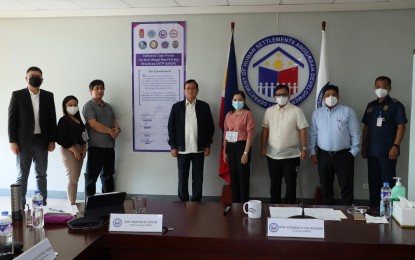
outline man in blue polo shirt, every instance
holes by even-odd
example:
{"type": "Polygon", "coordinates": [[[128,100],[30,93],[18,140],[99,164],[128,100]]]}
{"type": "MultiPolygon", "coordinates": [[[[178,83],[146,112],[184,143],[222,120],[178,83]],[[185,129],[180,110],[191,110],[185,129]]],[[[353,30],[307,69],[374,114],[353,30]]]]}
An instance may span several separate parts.
{"type": "Polygon", "coordinates": [[[342,202],[343,205],[352,205],[354,201],[354,159],[359,151],[361,132],[359,122],[353,109],[344,105],[338,104],[339,96],[339,88],[334,85],[327,85],[322,89],[324,102],[325,106],[318,109],[313,112],[310,126],[309,134],[310,138],[309,145],[312,162],[318,165],[318,170],[321,186],[323,204],[330,205],[334,203],[334,192],[333,185],[336,173],[341,192],[342,202]]]}
{"type": "Polygon", "coordinates": [[[364,123],[362,145],[362,154],[363,158],[367,158],[368,166],[368,174],[370,201],[370,206],[375,206],[379,205],[380,199],[380,190],[384,182],[389,182],[390,186],[393,187],[393,179],[396,175],[396,169],[397,159],[400,153],[400,145],[405,133],[407,120],[405,112],[405,107],[397,100],[388,96],[391,89],[391,79],[385,76],[380,76],[375,81],[375,93],[378,98],[367,105],[362,121],[364,123]]]}

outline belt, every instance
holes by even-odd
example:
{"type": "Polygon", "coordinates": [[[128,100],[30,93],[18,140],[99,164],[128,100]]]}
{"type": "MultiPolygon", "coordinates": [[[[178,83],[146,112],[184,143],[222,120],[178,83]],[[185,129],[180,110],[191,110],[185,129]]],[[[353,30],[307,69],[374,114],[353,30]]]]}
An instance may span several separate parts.
{"type": "Polygon", "coordinates": [[[319,153],[331,155],[342,154],[346,153],[350,151],[350,148],[344,149],[337,151],[327,151],[320,148],[318,148],[319,153]]]}

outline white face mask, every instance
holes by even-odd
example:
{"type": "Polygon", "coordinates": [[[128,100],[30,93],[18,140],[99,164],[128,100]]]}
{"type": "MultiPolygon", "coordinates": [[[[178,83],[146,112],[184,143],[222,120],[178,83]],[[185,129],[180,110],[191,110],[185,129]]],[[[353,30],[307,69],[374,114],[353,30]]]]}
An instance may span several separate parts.
{"type": "Polygon", "coordinates": [[[388,95],[388,91],[387,90],[382,88],[377,88],[379,89],[375,89],[375,93],[378,98],[383,98],[388,95]]]}
{"type": "Polygon", "coordinates": [[[334,107],[337,103],[338,102],[337,98],[333,96],[328,96],[330,97],[325,98],[325,104],[329,107],[334,107]]]}
{"type": "Polygon", "coordinates": [[[288,97],[284,97],[280,96],[282,97],[277,97],[275,98],[278,105],[282,105],[283,106],[287,104],[289,100],[288,97]]]}
{"type": "Polygon", "coordinates": [[[80,109],[76,106],[72,107],[67,107],[66,110],[70,115],[75,115],[79,110],[80,109]]]}

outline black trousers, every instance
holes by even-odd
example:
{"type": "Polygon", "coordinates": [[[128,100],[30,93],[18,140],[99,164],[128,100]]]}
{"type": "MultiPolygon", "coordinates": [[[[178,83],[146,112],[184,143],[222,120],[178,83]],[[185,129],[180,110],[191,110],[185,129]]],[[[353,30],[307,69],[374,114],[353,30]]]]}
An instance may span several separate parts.
{"type": "Polygon", "coordinates": [[[228,157],[228,162],[230,173],[231,189],[233,202],[236,203],[247,202],[249,199],[250,170],[251,152],[248,153],[248,162],[242,165],[241,160],[246,145],[246,141],[239,141],[235,143],[227,143],[226,150],[228,157]]]}
{"type": "Polygon", "coordinates": [[[285,196],[284,203],[289,204],[294,204],[296,201],[296,185],[297,173],[296,169],[300,164],[300,158],[298,157],[286,159],[273,159],[267,156],[268,166],[269,170],[269,174],[271,181],[270,193],[271,197],[270,202],[272,204],[281,204],[281,189],[282,179],[284,176],[286,187],[286,191],[285,196]]]}
{"type": "Polygon", "coordinates": [[[373,206],[379,206],[380,200],[380,191],[383,186],[383,182],[389,182],[389,185],[392,189],[395,185],[395,180],[393,180],[393,177],[396,177],[396,170],[397,160],[390,160],[388,156],[382,156],[378,157],[367,157],[368,169],[368,181],[369,185],[370,205],[373,206]]]}
{"type": "Polygon", "coordinates": [[[89,147],[88,152],[87,169],[85,175],[85,185],[86,195],[89,196],[96,194],[96,182],[99,175],[102,183],[102,193],[113,192],[114,190],[114,184],[113,175],[115,171],[114,169],[115,159],[115,148],[109,148],[89,147]]]}
{"type": "Polygon", "coordinates": [[[190,168],[190,164],[192,164],[192,197],[191,201],[201,202],[202,198],[203,175],[204,161],[204,153],[192,153],[188,154],[178,154],[177,158],[178,164],[178,196],[181,201],[189,201],[188,182],[190,168]]]}
{"type": "Polygon", "coordinates": [[[335,175],[336,174],[341,191],[342,203],[344,205],[349,205],[353,204],[354,200],[353,190],[354,186],[354,157],[347,149],[340,152],[334,153],[325,152],[320,150],[318,156],[318,170],[320,178],[322,197],[322,201],[324,205],[332,205],[334,202],[334,195],[333,186],[335,175]]]}

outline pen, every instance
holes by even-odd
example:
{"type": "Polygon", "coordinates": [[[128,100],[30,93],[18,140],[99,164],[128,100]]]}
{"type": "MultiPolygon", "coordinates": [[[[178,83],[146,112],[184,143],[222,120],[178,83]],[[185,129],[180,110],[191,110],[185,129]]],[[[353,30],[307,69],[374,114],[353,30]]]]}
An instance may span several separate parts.
{"type": "Polygon", "coordinates": [[[49,210],[62,213],[65,212],[63,210],[53,209],[54,208],[49,208],[49,210]]]}
{"type": "Polygon", "coordinates": [[[225,217],[230,210],[230,205],[226,206],[223,212],[223,214],[225,217]]]}

